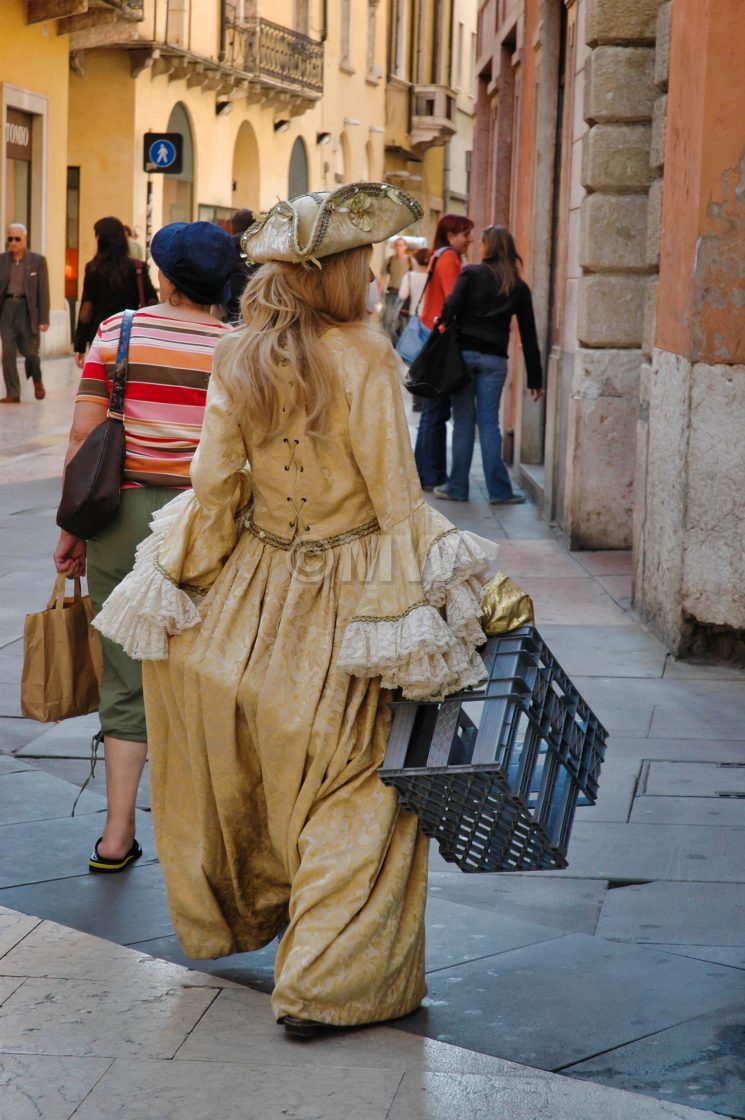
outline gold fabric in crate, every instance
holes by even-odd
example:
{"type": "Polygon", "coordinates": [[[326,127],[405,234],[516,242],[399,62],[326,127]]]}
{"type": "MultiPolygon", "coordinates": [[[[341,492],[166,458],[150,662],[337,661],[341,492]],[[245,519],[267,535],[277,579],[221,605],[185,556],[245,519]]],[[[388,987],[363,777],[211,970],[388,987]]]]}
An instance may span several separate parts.
{"type": "Polygon", "coordinates": [[[535,620],[533,603],[529,595],[523,591],[503,572],[499,572],[484,586],[481,603],[482,613],[481,621],[484,631],[490,637],[509,632],[521,626],[532,624],[535,620]]]}

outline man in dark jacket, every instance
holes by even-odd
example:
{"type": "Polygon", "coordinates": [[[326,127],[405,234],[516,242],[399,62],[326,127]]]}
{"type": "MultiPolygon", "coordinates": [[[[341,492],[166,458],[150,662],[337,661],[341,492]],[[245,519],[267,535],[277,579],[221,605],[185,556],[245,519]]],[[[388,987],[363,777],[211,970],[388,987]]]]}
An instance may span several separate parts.
{"type": "Polygon", "coordinates": [[[39,353],[40,332],[47,332],[49,325],[49,287],[47,263],[44,257],[27,249],[27,230],[21,223],[12,223],[8,228],[7,242],[8,250],[0,255],[0,339],[2,343],[2,365],[7,395],[0,399],[1,404],[20,403],[20,383],[17,370],[17,351],[25,358],[26,377],[33,379],[35,399],[42,400],[45,396],[39,353]]]}

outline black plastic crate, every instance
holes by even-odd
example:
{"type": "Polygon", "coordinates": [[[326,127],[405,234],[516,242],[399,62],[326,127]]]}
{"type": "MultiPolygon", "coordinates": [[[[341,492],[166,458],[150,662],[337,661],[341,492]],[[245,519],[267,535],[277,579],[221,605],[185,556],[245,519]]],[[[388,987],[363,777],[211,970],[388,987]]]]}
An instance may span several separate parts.
{"type": "Polygon", "coordinates": [[[566,853],[576,805],[594,803],[608,734],[567,677],[533,626],[525,626],[505,635],[489,639],[481,651],[490,679],[479,689],[456,694],[440,702],[394,701],[392,731],[380,775],[383,782],[395,788],[404,807],[418,815],[423,832],[438,842],[442,856],[465,871],[545,870],[567,867],[566,853]]]}

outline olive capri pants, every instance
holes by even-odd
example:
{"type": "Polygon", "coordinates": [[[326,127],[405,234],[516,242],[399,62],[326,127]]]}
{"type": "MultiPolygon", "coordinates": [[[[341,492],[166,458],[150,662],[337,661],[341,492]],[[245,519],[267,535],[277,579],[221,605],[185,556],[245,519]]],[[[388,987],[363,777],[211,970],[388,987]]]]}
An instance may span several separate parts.
{"type": "MultiPolygon", "coordinates": [[[[98,613],[107,597],[132,569],[137,546],[149,533],[151,516],[180,492],[172,488],[145,486],[122,491],[119,509],[113,522],[87,544],[87,578],[94,614],[98,613]]],[[[104,734],[126,741],[144,743],[147,739],[143,694],[141,662],[130,659],[118,645],[102,636],[104,674],[100,697],[99,716],[104,734]]]]}

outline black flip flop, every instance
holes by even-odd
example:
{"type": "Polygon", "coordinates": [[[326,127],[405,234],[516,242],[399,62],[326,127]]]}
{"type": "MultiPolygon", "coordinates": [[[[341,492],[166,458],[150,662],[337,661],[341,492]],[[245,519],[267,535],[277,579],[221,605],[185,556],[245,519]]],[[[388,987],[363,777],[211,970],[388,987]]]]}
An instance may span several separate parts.
{"type": "Polygon", "coordinates": [[[106,858],[99,855],[98,846],[103,838],[100,836],[89,859],[89,870],[93,872],[115,873],[122,871],[142,855],[142,848],[136,839],[133,840],[132,846],[126,855],[117,860],[106,858]]]}

